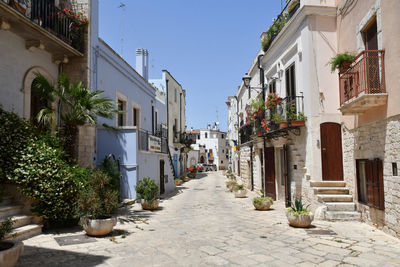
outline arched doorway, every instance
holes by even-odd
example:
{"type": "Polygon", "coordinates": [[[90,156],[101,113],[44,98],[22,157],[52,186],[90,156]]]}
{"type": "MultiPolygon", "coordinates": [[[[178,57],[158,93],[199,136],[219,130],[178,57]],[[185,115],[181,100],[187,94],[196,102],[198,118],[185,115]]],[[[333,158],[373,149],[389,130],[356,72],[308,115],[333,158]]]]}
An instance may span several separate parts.
{"type": "Polygon", "coordinates": [[[42,109],[47,108],[49,107],[48,103],[46,99],[43,95],[38,92],[34,90],[35,86],[35,83],[37,83],[37,78],[32,81],[31,87],[30,106],[30,118],[35,125],[38,125],[37,116],[42,109]]]}
{"type": "Polygon", "coordinates": [[[42,75],[49,81],[54,84],[55,80],[53,76],[47,71],[41,67],[33,67],[27,71],[24,78],[23,87],[22,92],[23,90],[24,96],[24,109],[23,113],[25,119],[30,119],[34,117],[38,114],[33,112],[38,111],[32,106],[34,103],[41,102],[34,96],[35,99],[32,100],[32,86],[37,74],[41,74],[42,75]]]}

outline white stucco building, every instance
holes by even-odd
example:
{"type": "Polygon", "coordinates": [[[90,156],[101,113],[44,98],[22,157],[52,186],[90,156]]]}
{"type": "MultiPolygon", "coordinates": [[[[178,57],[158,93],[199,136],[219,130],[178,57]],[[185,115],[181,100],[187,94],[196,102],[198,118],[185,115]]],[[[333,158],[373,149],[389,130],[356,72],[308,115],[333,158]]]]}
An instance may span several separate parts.
{"type": "Polygon", "coordinates": [[[166,107],[167,126],[168,130],[167,135],[170,156],[174,170],[175,177],[179,177],[183,175],[187,172],[187,154],[188,148],[184,146],[186,123],[186,114],[185,110],[186,104],[186,92],[181,85],[171,74],[168,70],[163,70],[161,79],[150,79],[149,82],[161,92],[165,95],[168,103],[166,107]]]}
{"type": "Polygon", "coordinates": [[[209,126],[205,129],[187,131],[188,136],[195,142],[192,144],[192,148],[197,151],[199,151],[199,155],[198,162],[203,163],[216,164],[217,168],[221,170],[227,169],[229,164],[227,142],[227,137],[225,132],[220,131],[218,127],[218,123],[215,123],[213,127],[209,126]]]}
{"type": "Polygon", "coordinates": [[[238,141],[238,131],[239,125],[238,116],[238,104],[236,96],[229,96],[226,102],[228,109],[228,126],[227,141],[228,145],[227,146],[228,152],[229,168],[231,172],[237,174],[235,175],[240,175],[239,170],[240,170],[239,165],[239,160],[238,153],[236,153],[237,149],[238,141]]]}

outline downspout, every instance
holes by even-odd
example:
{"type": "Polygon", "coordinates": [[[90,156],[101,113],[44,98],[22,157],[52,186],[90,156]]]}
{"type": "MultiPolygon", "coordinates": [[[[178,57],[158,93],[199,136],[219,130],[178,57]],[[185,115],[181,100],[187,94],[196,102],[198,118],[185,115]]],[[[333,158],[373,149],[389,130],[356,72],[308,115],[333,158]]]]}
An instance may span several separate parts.
{"type": "MultiPolygon", "coordinates": [[[[262,95],[263,101],[265,104],[265,96],[264,77],[264,70],[261,65],[261,59],[264,55],[262,54],[260,55],[259,55],[257,59],[258,63],[258,68],[260,72],[260,80],[262,91],[262,95]]],[[[263,162],[264,166],[262,166],[260,167],[264,169],[264,172],[261,172],[261,176],[265,176],[265,160],[264,154],[265,156],[266,140],[264,135],[263,137],[263,155],[260,156],[263,157],[263,162]]],[[[263,192],[265,192],[265,180],[264,182],[265,177],[261,177],[261,184],[263,192]]],[[[265,117],[265,110],[264,112],[264,119],[265,117]]]]}
{"type": "Polygon", "coordinates": [[[182,93],[180,93],[180,132],[182,135],[182,93]]]}
{"type": "Polygon", "coordinates": [[[166,99],[167,115],[167,139],[168,151],[169,149],[169,101],[168,96],[169,98],[168,90],[169,92],[168,88],[168,84],[169,80],[167,78],[166,81],[166,99]]]}
{"type": "Polygon", "coordinates": [[[250,147],[250,163],[251,179],[251,191],[255,190],[254,189],[254,181],[253,166],[253,142],[250,147]]]}

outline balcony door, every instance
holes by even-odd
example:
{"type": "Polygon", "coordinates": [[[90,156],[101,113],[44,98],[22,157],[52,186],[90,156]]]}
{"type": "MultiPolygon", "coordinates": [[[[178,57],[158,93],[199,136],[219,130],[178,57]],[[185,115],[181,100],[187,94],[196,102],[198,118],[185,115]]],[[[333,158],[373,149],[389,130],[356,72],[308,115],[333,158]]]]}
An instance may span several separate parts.
{"type": "Polygon", "coordinates": [[[337,180],[342,181],[343,179],[342,148],[341,137],[341,125],[336,123],[329,122],[320,124],[321,153],[322,163],[322,180],[327,181],[337,180]]]}
{"type": "Polygon", "coordinates": [[[363,34],[364,40],[364,44],[367,51],[366,58],[366,82],[367,84],[366,93],[372,94],[377,93],[381,93],[380,70],[381,66],[380,65],[380,55],[378,51],[378,47],[377,26],[376,19],[371,23],[369,24],[363,34]]]}

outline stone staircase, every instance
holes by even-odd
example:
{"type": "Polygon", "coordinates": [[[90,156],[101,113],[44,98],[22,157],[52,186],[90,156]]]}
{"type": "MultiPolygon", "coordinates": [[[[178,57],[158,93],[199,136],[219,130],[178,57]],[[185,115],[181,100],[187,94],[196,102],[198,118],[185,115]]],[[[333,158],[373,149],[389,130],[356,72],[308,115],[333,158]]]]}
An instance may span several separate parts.
{"type": "Polygon", "coordinates": [[[42,225],[35,223],[35,217],[31,215],[24,214],[23,210],[24,206],[15,202],[11,196],[4,196],[3,200],[0,204],[0,223],[10,217],[13,222],[13,228],[12,232],[7,235],[5,239],[16,240],[23,240],[42,233],[42,225]]]}
{"type": "Polygon", "coordinates": [[[344,181],[311,181],[310,185],[314,190],[314,194],[317,198],[322,204],[315,212],[316,218],[321,219],[336,221],[337,220],[361,220],[361,214],[357,210],[357,205],[353,202],[353,198],[348,189],[344,181]]]}

